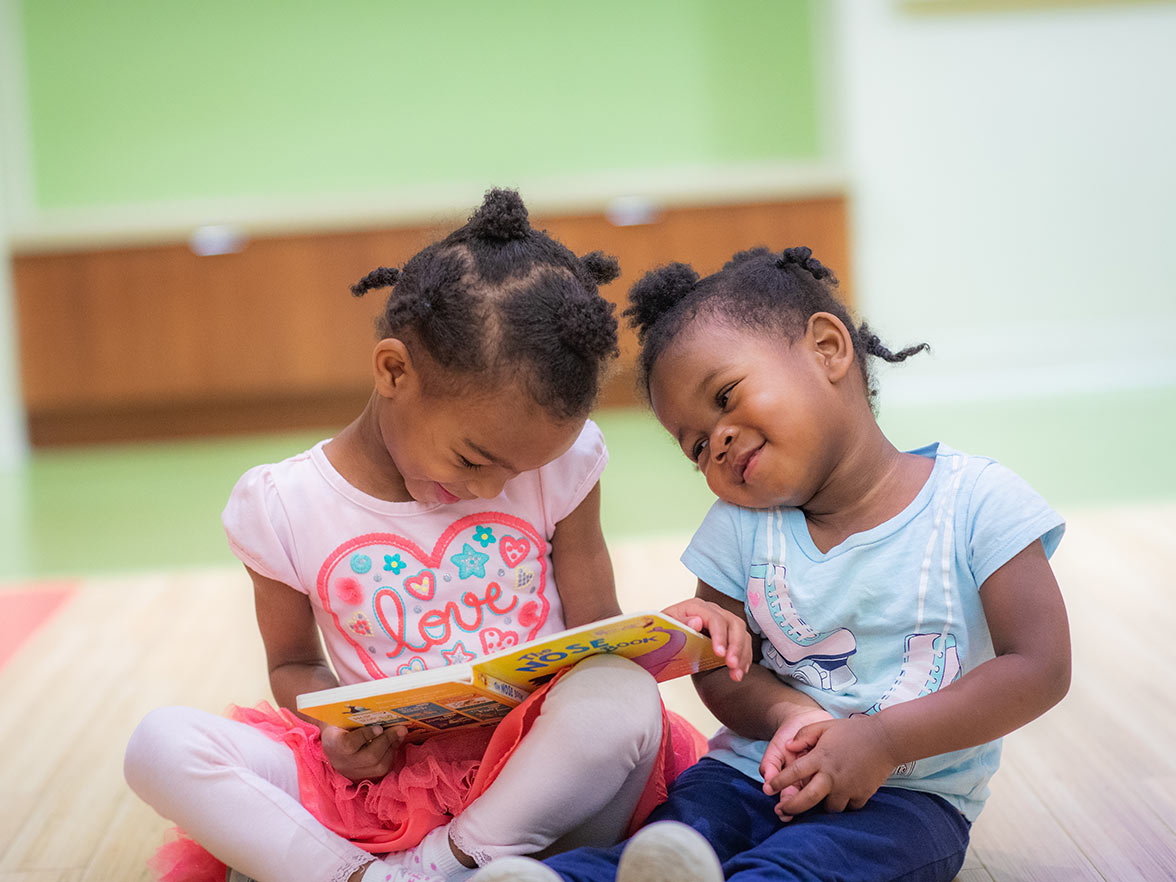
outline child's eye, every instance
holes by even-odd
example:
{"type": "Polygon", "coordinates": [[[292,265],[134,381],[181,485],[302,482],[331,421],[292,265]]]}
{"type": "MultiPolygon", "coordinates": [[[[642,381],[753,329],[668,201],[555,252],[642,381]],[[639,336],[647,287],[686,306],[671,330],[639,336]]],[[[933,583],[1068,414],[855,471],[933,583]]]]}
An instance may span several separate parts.
{"type": "Polygon", "coordinates": [[[708,443],[707,439],[703,438],[699,438],[691,448],[690,457],[693,462],[698,463],[708,443]]]}
{"type": "Polygon", "coordinates": [[[481,465],[472,462],[462,455],[458,454],[459,465],[463,468],[475,470],[481,468],[481,465]]]}
{"type": "Polygon", "coordinates": [[[716,394],[715,399],[716,403],[720,410],[725,410],[729,402],[731,392],[736,384],[732,383],[721,388],[716,394]]]}

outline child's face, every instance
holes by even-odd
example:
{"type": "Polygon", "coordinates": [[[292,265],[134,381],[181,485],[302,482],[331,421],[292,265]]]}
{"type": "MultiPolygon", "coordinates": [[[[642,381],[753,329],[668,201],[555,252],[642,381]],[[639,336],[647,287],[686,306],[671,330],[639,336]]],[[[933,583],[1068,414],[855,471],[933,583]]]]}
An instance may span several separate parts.
{"type": "Polygon", "coordinates": [[[833,392],[810,333],[790,343],[784,336],[731,327],[701,315],[685,328],[656,361],[650,374],[650,396],[654,414],[704,475],[711,490],[724,501],[751,508],[806,505],[825,485],[839,456],[838,438],[839,398],[833,392]]]}
{"type": "Polygon", "coordinates": [[[477,498],[489,499],[498,496],[508,480],[523,472],[534,470],[559,457],[570,448],[583,428],[584,420],[555,421],[522,390],[510,389],[490,395],[470,394],[445,397],[423,394],[418,387],[381,413],[380,426],[384,443],[412,498],[418,501],[448,503],[477,498]]]}

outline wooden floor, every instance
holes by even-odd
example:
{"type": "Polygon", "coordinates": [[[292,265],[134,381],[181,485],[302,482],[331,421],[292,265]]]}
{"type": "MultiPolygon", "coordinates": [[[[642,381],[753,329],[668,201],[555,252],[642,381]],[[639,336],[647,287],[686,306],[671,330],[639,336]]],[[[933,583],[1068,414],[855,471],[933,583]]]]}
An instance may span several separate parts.
{"type": "MultiPolygon", "coordinates": [[[[262,653],[253,625],[251,596],[243,570],[204,571],[90,580],[0,670],[0,882],[79,882],[147,880],[144,863],[168,825],[128,792],[121,773],[122,748],[140,715],[158,704],[183,703],[218,712],[229,702],[251,703],[267,694],[262,653]]],[[[1068,512],[1069,532],[1053,562],[1069,604],[1074,642],[1074,683],[1068,698],[1047,716],[1009,737],[990,803],[977,824],[961,882],[1173,880],[1176,872],[1176,649],[1167,637],[1176,631],[1176,503],[1133,508],[1068,512]]],[[[662,605],[692,591],[692,580],[676,561],[685,536],[613,547],[626,610],[662,605]]],[[[666,686],[667,701],[706,731],[715,725],[684,681],[666,686]]]]}

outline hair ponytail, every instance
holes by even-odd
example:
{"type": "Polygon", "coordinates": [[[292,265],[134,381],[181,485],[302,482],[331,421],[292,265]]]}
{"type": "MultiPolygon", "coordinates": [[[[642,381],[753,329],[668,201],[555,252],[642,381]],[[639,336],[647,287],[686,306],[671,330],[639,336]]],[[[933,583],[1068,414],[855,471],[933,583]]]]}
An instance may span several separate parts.
{"type": "Polygon", "coordinates": [[[593,284],[598,286],[610,283],[620,276],[621,271],[617,259],[598,250],[583,255],[580,259],[580,264],[593,284]]]}
{"type": "Polygon", "coordinates": [[[888,349],[881,341],[879,337],[870,330],[864,321],[858,328],[858,335],[861,341],[864,354],[880,358],[889,363],[899,363],[916,354],[926,351],[930,351],[930,345],[925,342],[912,346],[907,347],[895,353],[888,349]]]}
{"type": "Polygon", "coordinates": [[[393,287],[399,279],[400,269],[385,267],[380,267],[366,274],[359,282],[351,286],[351,291],[354,296],[361,297],[370,290],[393,287]]]}
{"type": "Polygon", "coordinates": [[[806,246],[797,246],[785,249],[779,256],[775,265],[781,269],[786,269],[792,266],[797,266],[807,271],[815,280],[822,281],[828,279],[836,286],[837,281],[832,271],[826,267],[818,260],[812,256],[812,250],[806,246]]]}
{"type": "Polygon", "coordinates": [[[471,215],[465,228],[470,235],[484,239],[505,241],[525,239],[533,231],[529,222],[528,212],[519,194],[513,190],[496,188],[487,192],[481,206],[471,215]]]}
{"type": "Polygon", "coordinates": [[[637,332],[639,342],[643,342],[654,325],[695,290],[699,282],[699,276],[689,264],[674,262],[646,273],[632,288],[629,293],[630,306],[623,312],[637,332]]]}

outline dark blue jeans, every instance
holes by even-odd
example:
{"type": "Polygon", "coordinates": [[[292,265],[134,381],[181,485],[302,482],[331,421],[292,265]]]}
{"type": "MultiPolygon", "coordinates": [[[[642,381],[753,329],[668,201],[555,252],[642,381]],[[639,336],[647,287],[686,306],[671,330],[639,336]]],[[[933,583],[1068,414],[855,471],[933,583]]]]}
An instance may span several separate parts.
{"type": "MultiPolygon", "coordinates": [[[[830,814],[818,807],[783,825],[773,813],[776,799],[763,793],[760,784],[720,761],[704,759],[684,773],[671,788],[668,800],[655,810],[648,821],[677,820],[698,830],[716,850],[727,880],[745,882],[950,882],[962,865],[969,840],[969,824],[959,812],[938,796],[894,788],[881,788],[861,810],[830,814]]],[[[622,844],[610,849],[580,848],[549,858],[545,863],[569,882],[614,882],[622,844]]]]}

